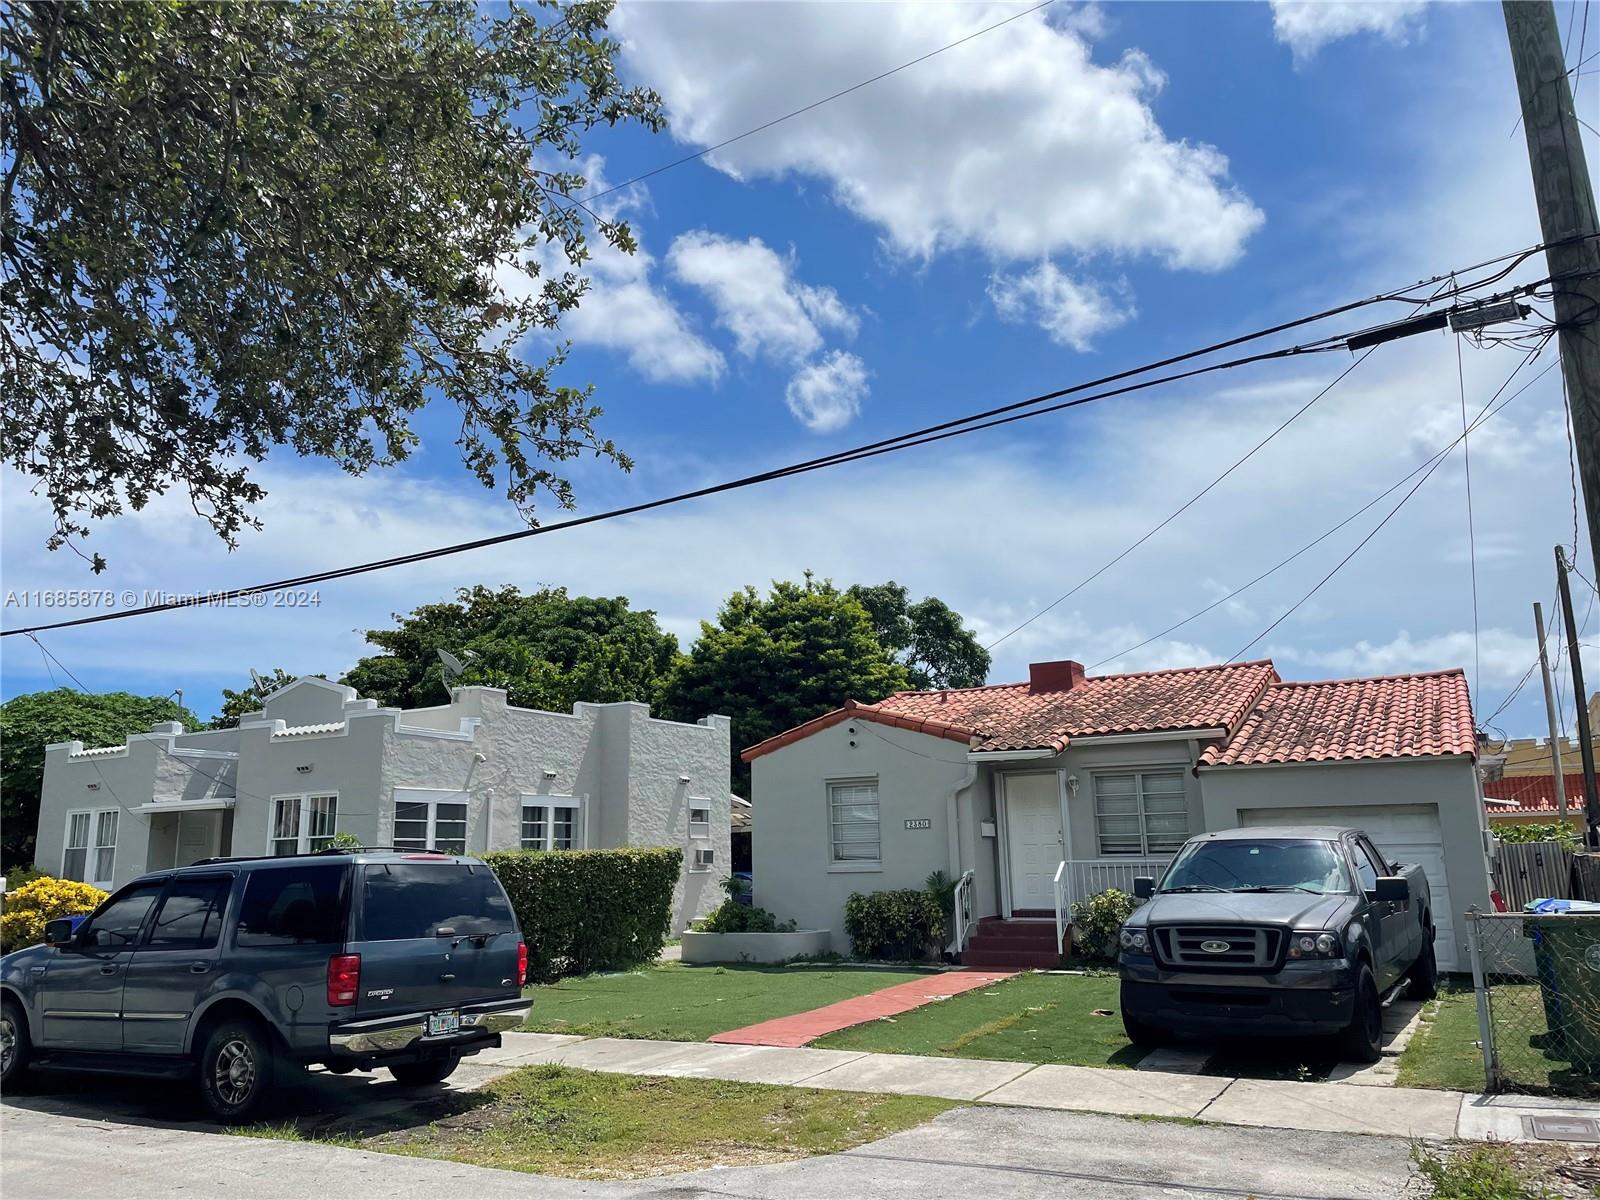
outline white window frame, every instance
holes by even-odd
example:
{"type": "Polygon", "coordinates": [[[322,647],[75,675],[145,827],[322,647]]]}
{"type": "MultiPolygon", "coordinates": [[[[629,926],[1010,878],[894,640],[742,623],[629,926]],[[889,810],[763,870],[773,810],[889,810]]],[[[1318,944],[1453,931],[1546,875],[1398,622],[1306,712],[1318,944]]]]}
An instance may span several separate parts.
{"type": "Polygon", "coordinates": [[[883,832],[879,780],[875,777],[828,780],[826,784],[826,815],[828,846],[828,860],[830,868],[838,870],[879,870],[882,864],[882,836],[883,832]],[[873,805],[878,809],[877,836],[878,854],[872,858],[841,856],[838,849],[842,843],[836,836],[839,826],[835,813],[838,803],[837,795],[842,789],[870,787],[874,796],[873,805]]]}
{"type": "Polygon", "coordinates": [[[292,800],[298,802],[294,837],[296,854],[305,855],[313,852],[312,841],[327,843],[339,832],[339,792],[335,790],[320,789],[296,793],[277,793],[269,797],[267,832],[267,848],[269,855],[274,854],[278,841],[289,841],[288,837],[277,837],[279,805],[292,800]],[[334,818],[333,831],[313,839],[309,815],[312,799],[332,799],[334,818]]]}
{"type": "Polygon", "coordinates": [[[110,890],[114,879],[117,838],[120,833],[120,809],[114,808],[69,810],[65,815],[61,878],[74,879],[67,871],[66,856],[72,849],[84,850],[84,865],[81,873],[84,878],[76,880],[103,890],[110,890]],[[86,843],[80,847],[71,846],[73,819],[78,816],[86,816],[86,843]],[[111,850],[111,870],[105,879],[92,878],[96,873],[100,850],[111,850]],[[98,841],[102,816],[111,815],[115,823],[109,845],[103,845],[98,841]]]}
{"type": "Polygon", "coordinates": [[[1090,784],[1096,851],[1100,858],[1159,858],[1172,856],[1192,834],[1193,819],[1190,811],[1188,783],[1184,776],[1189,769],[1186,763],[1108,768],[1092,772],[1090,784]],[[1183,801],[1184,831],[1181,835],[1157,834],[1167,841],[1177,840],[1168,848],[1151,849],[1144,778],[1155,775],[1177,775],[1182,783],[1181,796],[1183,801]],[[1102,814],[1100,807],[1099,785],[1102,779],[1119,776],[1133,776],[1136,814],[1102,814]],[[1102,815],[1128,816],[1137,815],[1139,848],[1133,850],[1106,850],[1104,846],[1105,836],[1101,831],[1102,815]]]}
{"type": "Polygon", "coordinates": [[[423,850],[436,848],[438,843],[438,808],[441,804],[462,806],[464,810],[462,842],[464,853],[470,853],[472,832],[471,798],[468,792],[396,787],[391,792],[391,842],[398,847],[400,839],[394,828],[398,822],[398,807],[400,803],[425,805],[427,812],[426,829],[423,850]]]}
{"type": "Polygon", "coordinates": [[[521,849],[548,851],[560,849],[576,850],[584,848],[584,814],[582,800],[576,796],[534,793],[521,793],[515,844],[521,849]],[[530,845],[522,836],[524,814],[528,808],[542,808],[546,810],[545,827],[541,845],[530,845]],[[558,808],[570,810],[572,827],[570,847],[560,848],[555,846],[555,812],[558,808]]]}
{"type": "Polygon", "coordinates": [[[688,837],[692,840],[708,840],[711,836],[712,803],[709,797],[692,796],[687,799],[688,837]],[[703,811],[705,819],[697,821],[694,814],[698,811],[703,811]]]}
{"type": "Polygon", "coordinates": [[[688,869],[690,873],[705,873],[713,870],[715,862],[715,852],[713,847],[705,846],[695,846],[691,863],[688,869]]]}

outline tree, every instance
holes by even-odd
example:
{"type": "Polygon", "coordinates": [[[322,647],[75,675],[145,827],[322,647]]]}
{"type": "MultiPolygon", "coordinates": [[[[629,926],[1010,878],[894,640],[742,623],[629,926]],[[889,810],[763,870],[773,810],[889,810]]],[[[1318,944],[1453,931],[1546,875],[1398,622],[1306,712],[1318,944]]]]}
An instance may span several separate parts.
{"type": "Polygon", "coordinates": [[[276,446],[327,459],[353,475],[405,459],[419,442],[408,417],[435,397],[459,407],[459,454],[485,487],[500,488],[530,522],[541,491],[570,508],[573,489],[551,466],[590,453],[628,469],[629,459],[596,431],[592,390],[556,384],[565,346],[536,364],[516,354],[529,330],[552,330],[582,296],[589,230],[626,253],[637,249],[628,227],[582,205],[581,138],[598,124],[664,126],[657,95],[618,82],[606,1],[479,6],[470,0],[321,0],[295,4],[22,0],[0,8],[0,119],[8,131],[0,239],[0,456],[43,489],[55,510],[51,549],[88,534],[88,521],[138,509],[174,486],[230,546],[266,492],[249,470],[276,446]]]}
{"type": "Polygon", "coordinates": [[[236,728],[242,716],[247,713],[259,712],[267,696],[295,681],[299,677],[280,668],[273,668],[269,675],[260,677],[260,683],[253,679],[251,685],[239,691],[222,689],[223,702],[220,714],[213,718],[210,727],[214,729],[236,728]]]}
{"type": "Polygon", "coordinates": [[[935,596],[911,604],[905,587],[892,581],[878,585],[852,585],[847,594],[861,603],[872,617],[879,641],[909,672],[912,687],[919,689],[977,687],[985,683],[992,660],[973,632],[964,627],[961,616],[935,596]]]}
{"type": "Polygon", "coordinates": [[[343,681],[387,706],[414,707],[444,703],[448,698],[437,650],[444,649],[462,659],[468,669],[460,683],[503,687],[512,704],[566,712],[575,702],[656,701],[663,680],[679,653],[676,637],[661,630],[652,611],[631,609],[626,598],[569,597],[564,589],[555,588],[524,594],[511,585],[496,589],[479,586],[459,590],[455,601],[420,606],[409,615],[394,614],[396,628],[367,631],[366,640],[385,652],[361,659],[343,681]]]}
{"type": "Polygon", "coordinates": [[[740,749],[836,708],[848,698],[870,703],[911,685],[909,672],[880,641],[871,616],[858,598],[808,574],[802,582],[775,581],[766,597],[751,586],[733,594],[719,612],[716,623],[702,622],[700,636],[669,678],[663,697],[664,716],[691,721],[713,712],[732,717],[735,736],[733,771],[737,790],[748,790],[749,770],[737,757],[740,749]]]}
{"type": "Polygon", "coordinates": [[[46,745],[80,739],[87,747],[121,745],[128,733],[147,732],[153,723],[176,720],[191,729],[201,727],[194,713],[167,697],[137,696],[124,692],[94,694],[64,688],[21,695],[0,705],[0,856],[6,865],[32,863],[46,745]]]}

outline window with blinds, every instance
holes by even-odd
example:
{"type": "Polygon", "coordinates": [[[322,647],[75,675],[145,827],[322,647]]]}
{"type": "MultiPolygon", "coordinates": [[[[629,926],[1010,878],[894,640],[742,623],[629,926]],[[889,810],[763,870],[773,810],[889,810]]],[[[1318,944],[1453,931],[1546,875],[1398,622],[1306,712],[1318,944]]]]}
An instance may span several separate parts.
{"type": "Polygon", "coordinates": [[[1183,769],[1157,771],[1095,774],[1093,783],[1097,840],[1101,855],[1164,855],[1176,852],[1189,837],[1189,820],[1183,769]]]}
{"type": "Polygon", "coordinates": [[[829,784],[828,788],[832,854],[832,861],[839,863],[876,862],[881,861],[881,847],[878,790],[876,780],[829,784]]]}

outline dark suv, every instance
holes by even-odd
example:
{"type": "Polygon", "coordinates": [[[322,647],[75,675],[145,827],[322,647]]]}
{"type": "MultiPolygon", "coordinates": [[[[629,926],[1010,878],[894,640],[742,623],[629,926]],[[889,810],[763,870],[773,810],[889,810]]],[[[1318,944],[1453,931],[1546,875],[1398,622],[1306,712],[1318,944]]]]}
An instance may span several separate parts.
{"type": "Polygon", "coordinates": [[[218,1119],[237,1123],[255,1115],[280,1073],[319,1063],[337,1073],[383,1066],[403,1085],[432,1084],[449,1076],[462,1056],[500,1044],[500,1032],[522,1025],[531,1005],[521,995],[527,953],[514,912],[495,873],[476,859],[435,853],[352,851],[299,856],[211,861],[143,876],[115,892],[86,919],[54,921],[44,943],[0,957],[0,1086],[11,1089],[30,1066],[176,1075],[197,1072],[204,1101],[218,1119]]]}

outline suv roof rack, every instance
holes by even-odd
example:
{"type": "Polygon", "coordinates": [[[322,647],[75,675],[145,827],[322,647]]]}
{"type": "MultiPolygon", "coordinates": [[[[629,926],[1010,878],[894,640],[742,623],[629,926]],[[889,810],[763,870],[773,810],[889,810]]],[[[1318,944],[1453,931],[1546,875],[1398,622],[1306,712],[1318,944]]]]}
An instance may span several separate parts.
{"type": "Polygon", "coordinates": [[[320,850],[288,855],[273,855],[267,854],[209,857],[195,861],[185,866],[201,866],[229,864],[256,861],[279,860],[304,857],[322,857],[332,855],[348,855],[379,852],[433,854],[444,856],[453,856],[458,852],[428,847],[359,846],[355,847],[328,847],[320,850]]]}

